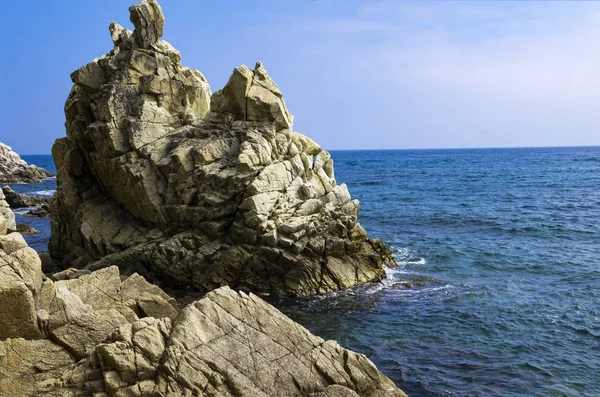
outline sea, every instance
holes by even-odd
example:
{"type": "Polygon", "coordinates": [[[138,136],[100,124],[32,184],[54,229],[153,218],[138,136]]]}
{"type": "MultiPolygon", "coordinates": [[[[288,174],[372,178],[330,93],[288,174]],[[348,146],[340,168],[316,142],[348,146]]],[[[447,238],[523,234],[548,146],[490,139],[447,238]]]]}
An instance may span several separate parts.
{"type": "MultiPolygon", "coordinates": [[[[569,148],[539,148],[346,151],[332,151],[337,183],[346,183],[353,197],[361,201],[359,220],[371,237],[379,237],[392,248],[399,267],[387,270],[388,278],[382,282],[316,298],[272,301],[286,314],[324,339],[335,339],[344,347],[363,353],[410,396],[600,396],[600,147],[573,147],[569,148]]],[[[18,221],[28,223],[42,232],[26,238],[35,250],[45,250],[49,235],[49,220],[28,218],[19,210],[18,221]]],[[[37,185],[11,185],[16,191],[49,196],[55,189],[55,179],[48,179],[37,185]]],[[[27,161],[55,172],[51,156],[22,156],[27,161]]]]}

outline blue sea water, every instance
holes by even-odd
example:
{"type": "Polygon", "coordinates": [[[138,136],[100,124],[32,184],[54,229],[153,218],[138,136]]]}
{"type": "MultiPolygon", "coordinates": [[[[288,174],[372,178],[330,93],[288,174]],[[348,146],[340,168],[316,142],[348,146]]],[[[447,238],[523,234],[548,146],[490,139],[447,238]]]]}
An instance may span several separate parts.
{"type": "MultiPolygon", "coordinates": [[[[39,234],[25,235],[25,239],[30,247],[34,248],[37,252],[48,251],[47,247],[50,236],[50,222],[48,218],[38,218],[24,215],[33,208],[21,208],[14,210],[18,224],[23,223],[30,225],[41,232],[39,234]]],[[[49,197],[53,195],[56,189],[56,179],[53,177],[44,180],[36,184],[11,184],[9,185],[14,191],[31,195],[44,196],[49,197]]],[[[20,157],[29,164],[36,165],[45,169],[53,174],[57,172],[51,155],[23,155],[20,157]]]]}
{"type": "MultiPolygon", "coordinates": [[[[361,200],[360,221],[372,237],[378,236],[392,247],[400,267],[389,271],[385,282],[323,297],[275,302],[283,311],[321,337],[337,340],[342,346],[367,354],[377,366],[411,396],[600,396],[600,147],[572,148],[357,151],[333,151],[337,183],[346,182],[353,197],[361,200]],[[413,288],[401,288],[397,283],[412,282],[413,288]]],[[[12,185],[21,192],[54,190],[52,178],[39,185],[12,185]]],[[[47,159],[22,156],[29,162],[48,167],[47,159]]],[[[43,241],[37,241],[36,250],[43,246],[43,241]]]]}

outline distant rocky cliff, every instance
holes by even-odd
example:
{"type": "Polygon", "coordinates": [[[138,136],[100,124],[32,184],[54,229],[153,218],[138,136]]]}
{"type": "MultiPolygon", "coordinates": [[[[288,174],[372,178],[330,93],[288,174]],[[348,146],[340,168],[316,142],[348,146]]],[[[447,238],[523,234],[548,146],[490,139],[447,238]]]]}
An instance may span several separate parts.
{"type": "Polygon", "coordinates": [[[114,46],[110,53],[82,67],[71,75],[74,84],[65,106],[67,137],[57,140],[53,148],[58,186],[53,212],[51,254],[74,266],[96,269],[113,264],[144,269],[208,291],[224,285],[275,294],[304,295],[327,292],[385,278],[383,264],[395,264],[389,249],[377,239],[369,239],[358,221],[359,202],[352,199],[345,184],[337,185],[331,156],[311,139],[292,130],[292,115],[288,112],[281,92],[259,61],[253,70],[245,66],[236,67],[225,87],[211,95],[208,83],[200,72],[181,66],[179,53],[168,42],[159,40],[163,32],[164,17],[157,2],[146,0],[130,8],[133,32],[113,23],[109,26],[114,46]]]}
{"type": "Polygon", "coordinates": [[[38,183],[43,179],[52,176],[52,174],[45,170],[34,165],[29,165],[16,153],[8,146],[1,142],[0,143],[0,183],[38,183]]]}

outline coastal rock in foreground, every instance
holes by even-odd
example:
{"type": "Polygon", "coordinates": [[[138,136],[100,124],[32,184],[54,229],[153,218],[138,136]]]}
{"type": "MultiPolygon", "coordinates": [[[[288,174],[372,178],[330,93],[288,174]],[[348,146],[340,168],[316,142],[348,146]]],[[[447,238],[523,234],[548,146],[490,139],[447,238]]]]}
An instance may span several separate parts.
{"type": "Polygon", "coordinates": [[[67,379],[69,383],[82,385],[86,376],[100,372],[105,380],[105,390],[111,395],[162,395],[253,396],[405,396],[387,377],[380,373],[367,357],[341,348],[335,341],[326,341],[311,334],[255,295],[235,292],[226,286],[208,294],[202,299],[186,307],[176,319],[143,319],[119,329],[106,342],[96,347],[90,358],[80,363],[67,379]]]}
{"type": "Polygon", "coordinates": [[[256,296],[221,287],[180,311],[173,299],[137,274],[123,279],[117,267],[110,267],[93,272],[76,271],[64,272],[62,281],[46,280],[41,272],[40,259],[18,233],[0,236],[0,395],[13,397],[28,396],[108,396],[112,397],[127,396],[149,397],[162,396],[298,396],[327,397],[338,396],[401,397],[405,395],[364,356],[341,348],[337,343],[317,337],[256,296]]]}
{"type": "Polygon", "coordinates": [[[33,165],[29,165],[16,153],[8,146],[1,142],[0,143],[0,183],[38,183],[42,180],[53,175],[44,169],[33,165]]]}
{"type": "Polygon", "coordinates": [[[0,190],[0,235],[6,234],[8,230],[9,231],[15,231],[17,228],[15,215],[7,201],[2,190],[0,190]]]}
{"type": "Polygon", "coordinates": [[[164,18],[156,1],[145,0],[130,9],[134,33],[113,22],[109,27],[114,44],[112,51],[71,74],[74,84],[65,106],[67,137],[57,140],[53,148],[58,184],[52,222],[51,255],[73,266],[95,269],[109,265],[145,267],[156,274],[208,291],[225,285],[273,294],[305,295],[328,292],[385,278],[383,264],[395,264],[389,249],[377,239],[369,239],[357,219],[360,202],[352,200],[345,184],[336,185],[331,157],[309,138],[292,130],[292,119],[280,91],[259,62],[253,70],[243,66],[236,68],[225,87],[211,96],[209,86],[201,73],[181,66],[179,53],[167,42],[158,40],[163,31],[164,18]]]}

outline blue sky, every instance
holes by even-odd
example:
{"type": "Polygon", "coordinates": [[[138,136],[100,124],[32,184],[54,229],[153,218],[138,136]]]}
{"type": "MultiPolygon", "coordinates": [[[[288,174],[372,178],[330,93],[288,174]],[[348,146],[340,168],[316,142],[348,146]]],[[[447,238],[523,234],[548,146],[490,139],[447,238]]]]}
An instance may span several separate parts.
{"type": "MultiPolygon", "coordinates": [[[[161,0],[166,19],[164,38],[181,51],[183,64],[202,71],[215,91],[223,86],[235,66],[262,61],[282,91],[291,112],[295,115],[295,129],[317,140],[325,149],[364,149],[600,145],[600,34],[600,2],[486,1],[429,1],[285,0],[161,0]]],[[[53,140],[64,135],[63,105],[71,85],[69,73],[112,49],[108,26],[112,20],[130,28],[128,7],[134,0],[74,1],[32,0],[5,4],[0,19],[4,41],[0,71],[3,78],[3,94],[0,98],[1,116],[0,139],[22,154],[49,153],[53,140]]]]}

